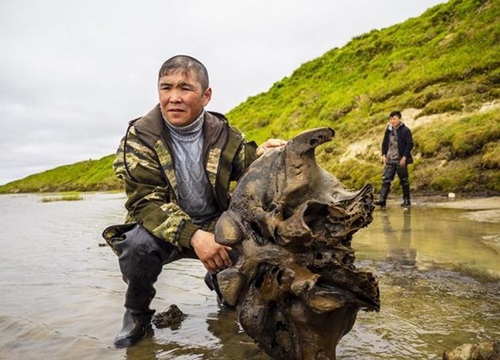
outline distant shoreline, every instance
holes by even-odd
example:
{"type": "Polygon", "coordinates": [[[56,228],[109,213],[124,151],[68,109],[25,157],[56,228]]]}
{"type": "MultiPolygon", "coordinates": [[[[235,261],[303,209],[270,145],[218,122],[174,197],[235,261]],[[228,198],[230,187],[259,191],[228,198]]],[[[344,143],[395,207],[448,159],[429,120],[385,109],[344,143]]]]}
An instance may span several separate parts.
{"type": "MultiPolygon", "coordinates": [[[[500,210],[500,195],[493,195],[475,196],[464,193],[454,198],[443,195],[431,195],[413,194],[412,201],[413,206],[426,206],[444,208],[470,210],[500,210]]],[[[101,191],[97,190],[95,191],[81,191],[59,192],[52,192],[0,193],[0,195],[9,196],[18,196],[27,195],[46,196],[54,194],[72,193],[91,194],[95,193],[112,194],[117,194],[121,193],[125,195],[124,190],[113,190],[101,191]]],[[[399,206],[400,198],[396,194],[389,197],[388,202],[399,206]]],[[[374,193],[374,198],[377,198],[378,194],[374,193]]]]}

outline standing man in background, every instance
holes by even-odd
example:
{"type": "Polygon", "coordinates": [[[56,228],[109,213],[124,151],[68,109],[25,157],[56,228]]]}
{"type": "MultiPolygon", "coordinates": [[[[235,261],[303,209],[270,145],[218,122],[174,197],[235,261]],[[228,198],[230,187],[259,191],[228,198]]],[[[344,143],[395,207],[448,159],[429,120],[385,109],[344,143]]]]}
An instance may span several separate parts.
{"type": "Polygon", "coordinates": [[[141,118],[131,121],[124,137],[121,142],[113,165],[116,176],[123,181],[127,197],[125,205],[128,212],[125,224],[111,226],[104,230],[103,236],[117,255],[123,279],[127,284],[123,325],[114,342],[116,347],[127,347],[135,344],[145,336],[154,310],[149,308],[156,292],[154,285],[164,265],[182,258],[199,259],[208,271],[206,281],[210,288],[218,290],[212,274],[232,265],[231,248],[217,243],[213,233],[216,221],[223,211],[227,209],[230,199],[229,187],[231,181],[237,181],[252,162],[270,148],[283,146],[287,142],[276,139],[270,139],[257,148],[254,142],[247,142],[242,134],[230,125],[224,116],[204,109],[211,99],[212,92],[206,68],[201,62],[189,56],[179,55],[167,60],[160,68],[157,85],[159,102],[154,108],[141,118]]]}
{"type": "Polygon", "coordinates": [[[400,111],[392,111],[389,116],[390,123],[385,132],[382,144],[382,160],[384,164],[384,168],[382,178],[382,185],[379,200],[374,202],[381,207],[386,207],[386,201],[390,190],[391,184],[397,174],[401,184],[403,193],[403,201],[401,206],[406,208],[411,206],[410,195],[410,189],[408,167],[413,161],[411,154],[413,146],[413,140],[411,131],[402,121],[402,116],[400,111]]]}

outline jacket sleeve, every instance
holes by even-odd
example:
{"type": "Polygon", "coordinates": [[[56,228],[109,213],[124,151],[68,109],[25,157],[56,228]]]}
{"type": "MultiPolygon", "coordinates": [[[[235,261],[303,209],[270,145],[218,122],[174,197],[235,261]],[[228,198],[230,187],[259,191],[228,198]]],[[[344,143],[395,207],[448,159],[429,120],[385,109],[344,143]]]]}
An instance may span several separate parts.
{"type": "Polygon", "coordinates": [[[406,130],[404,134],[405,137],[404,142],[405,146],[404,147],[402,156],[404,156],[409,159],[411,156],[411,151],[414,145],[413,143],[413,139],[411,131],[408,127],[405,127],[405,131],[406,130]]]}
{"type": "Polygon", "coordinates": [[[382,156],[387,155],[389,144],[389,131],[386,129],[384,133],[384,135],[381,147],[382,156]]]}
{"type": "Polygon", "coordinates": [[[140,223],[155,236],[169,242],[178,247],[190,247],[190,240],[193,234],[199,227],[193,223],[190,217],[176,204],[172,200],[172,193],[155,152],[142,142],[136,134],[135,127],[131,127],[121,142],[113,166],[116,176],[123,180],[127,197],[125,206],[128,211],[128,221],[140,223]]]}

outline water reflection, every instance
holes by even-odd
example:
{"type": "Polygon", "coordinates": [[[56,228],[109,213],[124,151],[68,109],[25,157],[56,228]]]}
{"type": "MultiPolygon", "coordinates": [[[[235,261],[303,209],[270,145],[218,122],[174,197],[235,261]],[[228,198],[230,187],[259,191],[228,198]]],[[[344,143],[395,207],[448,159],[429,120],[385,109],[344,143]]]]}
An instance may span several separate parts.
{"type": "Polygon", "coordinates": [[[406,212],[395,206],[375,211],[372,225],[358,233],[353,242],[359,264],[378,274],[381,282],[381,310],[379,314],[360,314],[352,332],[344,338],[339,352],[340,358],[395,359],[438,359],[446,349],[465,343],[474,343],[497,338],[500,334],[500,303],[497,298],[500,293],[500,255],[482,243],[480,239],[500,233],[500,222],[479,224],[473,221],[466,221],[465,211],[424,207],[417,206],[406,212]]]}
{"type": "Polygon", "coordinates": [[[260,350],[248,336],[244,333],[237,320],[236,310],[225,307],[215,307],[216,312],[210,312],[204,315],[206,328],[196,318],[195,314],[188,314],[196,324],[199,331],[207,330],[213,337],[205,335],[201,337],[202,341],[196,341],[190,324],[182,324],[176,329],[161,329],[151,328],[146,337],[137,345],[126,349],[126,360],[188,359],[223,360],[244,359],[269,360],[270,358],[260,350]]]}
{"type": "Polygon", "coordinates": [[[251,338],[246,335],[237,320],[237,312],[233,309],[225,307],[220,307],[216,313],[210,314],[207,318],[208,330],[221,341],[220,354],[223,354],[223,359],[245,359],[266,360],[271,359],[257,347],[251,338]]]}
{"type": "Polygon", "coordinates": [[[500,254],[493,248],[482,240],[498,238],[500,233],[500,219],[496,222],[480,222],[470,220],[471,216],[467,211],[452,209],[440,209],[423,206],[419,207],[415,206],[408,210],[403,210],[398,207],[389,207],[383,210],[376,209],[372,224],[355,234],[353,241],[353,247],[356,251],[356,257],[361,260],[375,260],[383,262],[387,266],[400,262],[399,266],[403,266],[405,261],[409,261],[407,266],[415,266],[421,271],[429,270],[441,266],[450,269],[460,269],[488,277],[500,278],[500,254]],[[387,261],[391,257],[391,262],[387,261]]]}
{"type": "MultiPolygon", "coordinates": [[[[34,196],[0,196],[0,302],[0,359],[36,359],[177,360],[232,360],[269,359],[239,327],[235,312],[217,306],[215,295],[208,290],[203,281],[205,272],[201,264],[195,261],[182,261],[166,266],[157,284],[157,295],[152,306],[162,312],[174,303],[188,316],[178,329],[155,329],[137,346],[126,349],[113,349],[113,340],[121,324],[125,286],[122,280],[116,257],[107,247],[100,247],[102,229],[123,219],[125,195],[121,194],[88,194],[83,201],[42,203],[34,196]]],[[[360,313],[352,331],[338,344],[338,359],[437,359],[444,350],[467,342],[472,343],[500,337],[500,255],[495,249],[484,243],[483,239],[498,239],[500,235],[500,221],[479,222],[476,215],[465,211],[416,206],[405,212],[398,206],[375,211],[373,224],[354,235],[353,241],[358,267],[379,274],[382,306],[380,313],[360,313]]]]}
{"type": "Polygon", "coordinates": [[[384,234],[387,245],[387,253],[386,260],[392,264],[393,264],[396,269],[400,269],[402,267],[416,267],[417,250],[412,245],[412,236],[411,221],[412,223],[411,209],[407,209],[401,214],[391,214],[386,211],[382,211],[380,215],[382,224],[382,230],[384,234]],[[391,216],[397,216],[403,219],[401,227],[391,225],[391,216]]]}

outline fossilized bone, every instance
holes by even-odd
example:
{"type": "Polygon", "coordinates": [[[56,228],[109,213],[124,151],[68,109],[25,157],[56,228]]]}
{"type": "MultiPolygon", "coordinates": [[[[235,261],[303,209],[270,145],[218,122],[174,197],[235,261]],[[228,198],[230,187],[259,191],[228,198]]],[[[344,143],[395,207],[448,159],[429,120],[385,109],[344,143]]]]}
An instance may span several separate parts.
{"type": "Polygon", "coordinates": [[[253,338],[260,347],[274,359],[335,359],[336,346],[341,337],[351,330],[360,309],[378,311],[380,306],[378,280],[373,274],[356,270],[354,263],[355,256],[351,244],[353,234],[371,222],[373,209],[373,189],[370,184],[355,192],[349,191],[331,174],[318,165],[315,158],[315,147],[333,139],[334,131],[328,128],[320,128],[304,132],[295,137],[283,148],[270,151],[253,163],[239,182],[234,192],[229,209],[221,215],[216,225],[215,233],[216,241],[232,247],[233,266],[218,273],[217,280],[223,302],[237,308],[240,323],[247,334],[253,338]]]}

